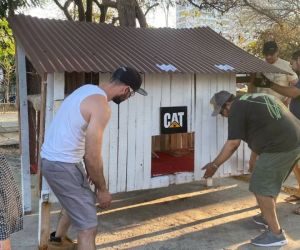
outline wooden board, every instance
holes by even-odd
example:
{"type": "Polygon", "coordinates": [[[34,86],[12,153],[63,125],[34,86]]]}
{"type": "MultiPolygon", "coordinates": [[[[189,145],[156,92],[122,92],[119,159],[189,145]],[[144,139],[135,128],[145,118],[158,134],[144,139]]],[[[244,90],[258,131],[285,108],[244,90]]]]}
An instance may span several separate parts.
{"type": "MultiPolygon", "coordinates": [[[[137,94],[120,105],[119,110],[115,104],[111,104],[112,110],[112,116],[108,127],[105,132],[102,151],[105,168],[105,176],[108,180],[109,190],[113,193],[158,187],[159,183],[164,186],[168,178],[169,183],[176,183],[176,177],[162,178],[163,181],[151,178],[151,152],[157,150],[162,151],[166,150],[195,147],[195,173],[185,178],[200,180],[203,175],[202,166],[214,159],[227,139],[227,120],[221,117],[211,117],[210,99],[213,94],[223,89],[228,90],[234,93],[235,87],[235,75],[231,74],[211,75],[197,75],[161,73],[163,74],[145,74],[143,84],[149,95],[145,97],[137,94]],[[188,134],[160,135],[160,107],[169,106],[188,106],[188,134]]],[[[244,171],[244,152],[242,147],[233,158],[222,166],[216,176],[221,177],[239,173],[244,171]]],[[[109,78],[104,74],[100,74],[100,81],[109,78]]],[[[178,180],[184,180],[187,173],[182,173],[178,180]]]]}
{"type": "Polygon", "coordinates": [[[23,207],[23,211],[27,213],[31,212],[32,208],[31,201],[31,188],[30,165],[29,138],[28,113],[27,88],[26,66],[24,48],[19,44],[17,44],[17,77],[18,85],[19,103],[20,117],[19,115],[20,121],[20,140],[21,148],[20,146],[21,156],[21,175],[23,207]]]}

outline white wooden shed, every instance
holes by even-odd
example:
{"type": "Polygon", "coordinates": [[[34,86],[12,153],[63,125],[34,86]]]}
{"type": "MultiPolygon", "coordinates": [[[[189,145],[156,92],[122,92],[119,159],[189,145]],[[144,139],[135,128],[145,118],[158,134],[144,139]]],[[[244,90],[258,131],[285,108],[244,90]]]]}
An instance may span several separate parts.
{"type": "MultiPolygon", "coordinates": [[[[222,37],[209,28],[183,29],[149,29],[118,27],[108,25],[33,18],[29,16],[18,15],[8,19],[17,43],[18,79],[21,119],[21,134],[23,181],[23,190],[25,211],[31,211],[30,198],[27,194],[30,189],[29,163],[28,108],[27,96],[30,85],[36,85],[37,94],[41,94],[41,112],[39,142],[43,140],[44,121],[46,131],[58,106],[70,89],[78,87],[80,83],[86,82],[87,75],[94,84],[109,80],[111,72],[121,65],[131,66],[139,70],[143,76],[143,86],[149,95],[144,97],[137,95],[118,106],[112,103],[112,118],[106,130],[103,145],[103,156],[106,178],[109,189],[112,193],[163,187],[170,185],[200,180],[204,174],[200,167],[213,160],[227,138],[227,121],[220,117],[216,118],[211,116],[210,98],[216,91],[227,90],[236,94],[236,73],[281,72],[280,70],[247,53],[222,37]],[[186,106],[188,115],[187,132],[194,133],[194,172],[181,172],[153,177],[151,171],[153,136],[160,136],[160,107],[186,106]],[[36,73],[36,78],[29,83],[28,76],[36,73]]],[[[216,177],[245,174],[248,168],[249,151],[243,143],[232,158],[219,169],[216,177]]],[[[48,200],[48,190],[44,181],[41,196],[41,208],[48,200]]],[[[184,143],[178,140],[179,147],[184,143]]]]}

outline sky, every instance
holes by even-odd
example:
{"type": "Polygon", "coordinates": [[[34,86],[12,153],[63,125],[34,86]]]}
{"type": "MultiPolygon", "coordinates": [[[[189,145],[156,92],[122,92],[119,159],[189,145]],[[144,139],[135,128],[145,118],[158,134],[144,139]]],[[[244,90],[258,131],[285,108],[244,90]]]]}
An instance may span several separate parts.
{"type": "MultiPolygon", "coordinates": [[[[64,15],[62,11],[51,1],[46,5],[42,8],[30,8],[22,11],[24,14],[33,16],[41,18],[47,18],[64,19],[64,15]]],[[[148,24],[152,27],[166,27],[166,21],[164,13],[162,9],[158,7],[153,11],[149,12],[146,17],[147,19],[148,24]]],[[[169,21],[169,27],[173,27],[173,29],[176,25],[176,11],[175,7],[170,8],[169,21]]]]}

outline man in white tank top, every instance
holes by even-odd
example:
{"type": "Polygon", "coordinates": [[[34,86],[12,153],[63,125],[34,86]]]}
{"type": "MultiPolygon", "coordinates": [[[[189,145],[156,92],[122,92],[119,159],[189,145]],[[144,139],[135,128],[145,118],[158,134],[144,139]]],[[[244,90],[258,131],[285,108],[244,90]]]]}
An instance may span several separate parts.
{"type": "Polygon", "coordinates": [[[105,208],[109,207],[112,197],[107,189],[103,171],[103,163],[101,153],[103,133],[106,126],[110,118],[111,111],[108,102],[113,101],[118,104],[134,95],[135,92],[143,95],[147,95],[146,91],[140,88],[142,81],[140,74],[134,69],[127,67],[121,67],[114,72],[110,81],[97,86],[88,84],[81,87],[76,90],[65,99],[46,132],[45,140],[42,146],[41,154],[42,158],[42,173],[54,193],[60,202],[63,208],[62,215],[58,223],[57,230],[50,235],[50,240],[49,244],[59,245],[63,246],[67,242],[66,233],[71,223],[78,229],[78,250],[96,250],[95,239],[97,231],[97,213],[95,204],[98,199],[101,208],[105,208]],[[89,180],[95,185],[96,193],[90,189],[89,180]],[[84,157],[86,173],[81,163],[84,157]]]}

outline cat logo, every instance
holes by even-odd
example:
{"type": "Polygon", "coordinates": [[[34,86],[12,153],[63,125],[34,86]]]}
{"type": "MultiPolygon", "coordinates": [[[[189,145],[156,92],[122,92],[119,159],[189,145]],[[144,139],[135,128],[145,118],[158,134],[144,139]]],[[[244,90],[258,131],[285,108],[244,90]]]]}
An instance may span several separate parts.
{"type": "Polygon", "coordinates": [[[179,133],[183,133],[187,132],[187,107],[162,107],[161,110],[161,133],[164,134],[179,133]]]}
{"type": "Polygon", "coordinates": [[[170,124],[169,128],[180,128],[181,127],[179,123],[175,121],[174,121],[170,124]]]}

